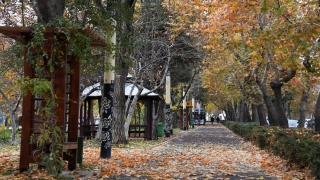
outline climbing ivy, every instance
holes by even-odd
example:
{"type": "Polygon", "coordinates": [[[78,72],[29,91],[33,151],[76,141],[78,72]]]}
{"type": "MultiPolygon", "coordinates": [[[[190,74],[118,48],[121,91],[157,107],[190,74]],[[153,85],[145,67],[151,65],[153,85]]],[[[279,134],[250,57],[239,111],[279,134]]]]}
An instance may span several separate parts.
{"type": "Polygon", "coordinates": [[[42,126],[39,130],[41,135],[37,136],[33,134],[30,138],[30,143],[36,142],[37,148],[33,153],[34,157],[42,159],[41,165],[45,166],[49,174],[57,175],[62,170],[64,161],[62,159],[60,154],[62,153],[62,145],[64,141],[64,134],[59,126],[56,125],[57,119],[54,113],[57,106],[56,97],[53,91],[53,85],[51,81],[47,79],[41,78],[35,78],[31,79],[27,77],[20,80],[21,88],[24,95],[30,93],[34,96],[41,97],[42,99],[42,105],[37,110],[36,115],[38,115],[42,118],[39,120],[43,122],[42,126]],[[45,153],[49,151],[49,154],[45,153]]]}
{"type": "Polygon", "coordinates": [[[63,149],[62,148],[66,136],[63,130],[57,124],[58,118],[54,115],[57,107],[56,96],[53,87],[55,70],[67,66],[65,58],[66,57],[66,53],[75,55],[82,61],[90,60],[92,63],[99,61],[94,54],[94,52],[103,52],[102,49],[91,47],[92,40],[92,34],[85,33],[88,31],[62,18],[47,24],[35,24],[34,23],[30,41],[24,45],[28,50],[25,59],[30,65],[34,69],[36,78],[31,79],[27,77],[23,78],[20,83],[24,95],[30,93],[34,96],[41,97],[42,101],[35,114],[38,115],[43,123],[38,131],[40,131],[40,135],[33,134],[30,139],[30,143],[36,142],[37,148],[33,153],[34,157],[41,159],[40,165],[45,167],[49,174],[57,175],[61,172],[64,162],[62,158],[63,149]]]}

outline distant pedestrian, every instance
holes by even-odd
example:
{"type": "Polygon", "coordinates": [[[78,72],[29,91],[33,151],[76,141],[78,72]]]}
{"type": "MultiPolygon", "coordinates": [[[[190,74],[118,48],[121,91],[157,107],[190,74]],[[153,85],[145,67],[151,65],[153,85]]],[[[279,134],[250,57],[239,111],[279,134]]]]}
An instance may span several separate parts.
{"type": "Polygon", "coordinates": [[[216,118],[217,123],[221,122],[220,121],[220,119],[218,115],[216,118]]]}
{"type": "Polygon", "coordinates": [[[214,117],[212,115],[211,120],[212,125],[214,121],[214,117]]]}

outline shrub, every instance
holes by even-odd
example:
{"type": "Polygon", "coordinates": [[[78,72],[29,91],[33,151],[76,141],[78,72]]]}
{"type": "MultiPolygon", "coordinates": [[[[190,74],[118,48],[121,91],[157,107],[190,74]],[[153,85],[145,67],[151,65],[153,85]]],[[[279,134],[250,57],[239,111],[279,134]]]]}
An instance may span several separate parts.
{"type": "Polygon", "coordinates": [[[320,139],[320,135],[315,135],[315,132],[313,130],[305,129],[299,129],[289,128],[285,129],[277,127],[260,126],[256,123],[245,123],[225,121],[223,124],[235,133],[241,136],[246,140],[251,141],[261,148],[261,149],[265,149],[285,159],[302,167],[308,167],[313,170],[314,175],[318,178],[320,178],[320,139]]]}
{"type": "Polygon", "coordinates": [[[8,130],[4,127],[6,126],[1,126],[0,129],[0,143],[9,142],[9,141],[11,137],[11,130],[8,130]]]}

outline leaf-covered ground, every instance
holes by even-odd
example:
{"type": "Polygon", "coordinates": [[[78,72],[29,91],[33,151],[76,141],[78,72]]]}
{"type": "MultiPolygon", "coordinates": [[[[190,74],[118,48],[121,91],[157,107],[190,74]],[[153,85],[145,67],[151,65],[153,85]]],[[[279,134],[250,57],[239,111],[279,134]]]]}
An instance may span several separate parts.
{"type": "Polygon", "coordinates": [[[194,129],[186,131],[182,131],[178,134],[169,138],[163,138],[158,142],[135,141],[126,147],[114,147],[112,150],[112,159],[99,159],[100,150],[99,145],[94,143],[88,144],[84,147],[83,165],[74,171],[64,171],[60,177],[55,177],[46,176],[46,171],[35,169],[28,173],[18,173],[19,152],[17,148],[9,150],[0,150],[0,179],[35,179],[39,178],[48,179],[231,179],[274,179],[287,180],[300,179],[309,180],[313,179],[308,169],[300,169],[291,164],[286,161],[257,148],[248,142],[245,142],[220,124],[199,126],[194,129]]]}

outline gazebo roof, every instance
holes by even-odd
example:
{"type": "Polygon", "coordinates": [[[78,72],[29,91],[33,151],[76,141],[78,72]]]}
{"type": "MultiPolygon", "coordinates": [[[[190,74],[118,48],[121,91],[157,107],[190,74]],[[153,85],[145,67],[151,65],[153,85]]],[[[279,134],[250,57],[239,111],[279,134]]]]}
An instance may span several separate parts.
{"type": "MultiPolygon", "coordinates": [[[[81,94],[83,95],[87,94],[89,92],[94,88],[99,88],[89,95],[89,97],[99,97],[101,96],[100,83],[97,83],[84,89],[83,93],[81,94]]],[[[126,83],[125,88],[125,96],[129,96],[129,95],[134,84],[130,83],[126,83]]],[[[152,93],[147,94],[146,97],[159,97],[159,95],[155,93],[151,92],[152,93]]],[[[134,88],[131,95],[133,96],[137,94],[139,88],[135,87],[134,88]]],[[[150,90],[145,88],[144,88],[141,94],[142,95],[147,93],[151,91],[150,90]]]]}
{"type": "MultiPolygon", "coordinates": [[[[4,34],[4,35],[13,39],[18,40],[22,36],[27,36],[31,37],[33,32],[34,28],[30,27],[14,27],[4,26],[0,26],[0,33],[4,34]]],[[[91,41],[90,45],[93,46],[102,46],[102,47],[106,46],[106,43],[103,38],[97,35],[93,30],[89,29],[81,30],[83,29],[69,29],[69,30],[71,34],[74,33],[78,32],[86,34],[88,34],[92,41],[91,41]]],[[[62,36],[62,33],[57,31],[59,29],[55,28],[46,28],[44,31],[44,35],[48,41],[52,40],[53,37],[52,34],[61,34],[62,36]]]]}

